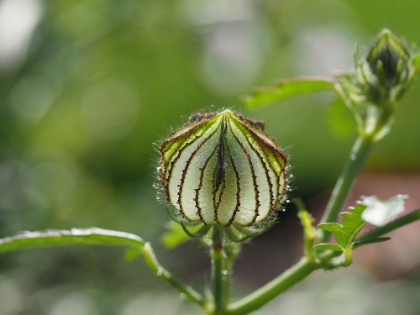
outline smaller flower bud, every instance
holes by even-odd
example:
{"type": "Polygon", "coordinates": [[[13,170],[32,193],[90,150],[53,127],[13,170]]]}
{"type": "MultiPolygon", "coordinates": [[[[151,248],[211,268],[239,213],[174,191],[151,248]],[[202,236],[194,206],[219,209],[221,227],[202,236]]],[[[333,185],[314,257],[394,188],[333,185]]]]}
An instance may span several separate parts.
{"type": "Polygon", "coordinates": [[[410,55],[409,51],[395,35],[388,29],[381,30],[381,32],[369,52],[367,57],[367,61],[373,74],[377,76],[383,76],[387,85],[391,86],[402,79],[398,76],[407,71],[410,55]]]}
{"type": "MultiPolygon", "coordinates": [[[[261,122],[248,119],[230,110],[224,110],[218,113],[195,114],[190,117],[190,123],[175,131],[170,138],[163,141],[160,147],[161,157],[159,175],[168,203],[173,207],[175,220],[189,223],[198,223],[207,226],[218,226],[225,230],[238,228],[243,236],[244,227],[252,227],[264,224],[273,212],[285,198],[286,186],[286,170],[287,156],[280,150],[272,139],[263,132],[265,125],[261,122]]],[[[226,235],[238,235],[234,230],[226,231],[226,235]]]]}
{"type": "Polygon", "coordinates": [[[383,104],[393,104],[400,99],[411,83],[415,72],[415,68],[413,64],[413,55],[403,42],[399,39],[388,29],[383,29],[371,46],[366,57],[360,57],[358,51],[356,51],[356,67],[354,79],[354,95],[353,100],[359,100],[362,102],[368,102],[380,106],[383,104]]]}

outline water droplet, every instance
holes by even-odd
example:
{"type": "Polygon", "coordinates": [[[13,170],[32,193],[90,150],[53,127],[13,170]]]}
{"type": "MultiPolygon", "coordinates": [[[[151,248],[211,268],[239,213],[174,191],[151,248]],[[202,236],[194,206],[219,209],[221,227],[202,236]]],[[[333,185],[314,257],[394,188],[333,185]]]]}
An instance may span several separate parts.
{"type": "Polygon", "coordinates": [[[158,275],[156,276],[161,276],[163,272],[164,271],[160,268],[159,268],[156,273],[158,275]]]}
{"type": "Polygon", "coordinates": [[[292,202],[289,200],[284,201],[287,203],[288,203],[292,202]]]}
{"type": "Polygon", "coordinates": [[[185,293],[181,293],[180,296],[181,299],[186,299],[186,297],[185,293]]]}
{"type": "Polygon", "coordinates": [[[222,274],[226,276],[228,273],[228,271],[227,270],[224,270],[223,269],[222,274]]]}
{"type": "Polygon", "coordinates": [[[290,173],[289,178],[293,178],[294,176],[295,175],[291,174],[290,173]]]}
{"type": "Polygon", "coordinates": [[[351,154],[351,155],[350,159],[354,161],[355,159],[356,161],[356,154],[351,154]]]}

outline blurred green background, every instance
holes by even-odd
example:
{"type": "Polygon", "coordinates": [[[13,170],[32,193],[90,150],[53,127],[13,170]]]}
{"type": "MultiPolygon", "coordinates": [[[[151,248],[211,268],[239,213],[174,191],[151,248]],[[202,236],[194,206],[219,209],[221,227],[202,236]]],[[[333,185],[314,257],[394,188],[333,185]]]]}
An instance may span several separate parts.
{"type": "MultiPolygon", "coordinates": [[[[26,230],[64,229],[95,226],[138,234],[152,242],[162,263],[186,282],[199,286],[202,278],[208,278],[208,256],[202,247],[192,242],[171,251],[165,250],[158,240],[168,220],[165,206],[157,203],[152,185],[156,180],[157,144],[192,113],[229,107],[266,122],[269,132],[290,156],[294,178],[292,196],[302,196],[315,210],[322,205],[340,170],[356,135],[352,121],[343,105],[329,93],[293,99],[249,112],[237,100],[255,85],[270,85],[275,79],[300,75],[333,75],[334,71],[351,68],[354,42],[368,43],[382,27],[388,27],[411,42],[420,43],[420,2],[416,0],[385,1],[375,0],[183,0],[177,1],[147,0],[0,0],[0,238],[26,230]]],[[[68,315],[199,314],[198,309],[179,299],[176,293],[152,275],[141,261],[125,263],[121,249],[74,247],[40,250],[0,255],[0,315],[68,315]]],[[[418,242],[399,254],[402,259],[384,267],[385,256],[381,250],[366,252],[359,259],[361,263],[336,274],[318,274],[293,291],[261,310],[258,314],[420,314],[420,251],[418,242]]],[[[408,94],[398,110],[393,131],[372,152],[365,170],[373,174],[363,183],[372,189],[370,178],[379,179],[373,188],[392,187],[391,194],[410,193],[415,202],[420,203],[420,87],[418,83],[408,94]],[[408,175],[410,179],[407,191],[396,191],[395,181],[403,182],[408,175]]],[[[245,247],[235,270],[235,296],[239,296],[266,282],[297,259],[301,252],[300,231],[293,207],[289,207],[274,228],[245,247]]],[[[418,224],[402,242],[394,241],[394,250],[419,239],[418,224]]]]}

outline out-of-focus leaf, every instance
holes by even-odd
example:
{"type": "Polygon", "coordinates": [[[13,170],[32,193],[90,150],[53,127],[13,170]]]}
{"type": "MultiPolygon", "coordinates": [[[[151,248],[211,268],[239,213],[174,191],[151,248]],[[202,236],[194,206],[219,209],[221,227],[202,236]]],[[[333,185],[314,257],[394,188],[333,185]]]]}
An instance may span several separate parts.
{"type": "Polygon", "coordinates": [[[339,97],[336,97],[331,103],[328,110],[327,115],[327,121],[330,128],[332,132],[337,138],[342,139],[347,139],[353,135],[355,131],[354,120],[348,108],[343,104],[343,100],[339,97]]]}
{"type": "Polygon", "coordinates": [[[247,107],[251,108],[279,101],[285,98],[302,95],[324,91],[334,91],[334,82],[327,78],[313,77],[299,77],[293,79],[285,80],[281,80],[275,83],[273,87],[254,87],[252,95],[242,97],[242,100],[247,107]]]}
{"type": "Polygon", "coordinates": [[[171,249],[175,248],[185,242],[189,240],[191,238],[184,231],[181,225],[171,220],[168,224],[168,231],[163,234],[161,238],[161,242],[166,248],[171,249]]]}
{"type": "Polygon", "coordinates": [[[382,226],[396,218],[400,214],[404,211],[404,204],[408,196],[404,195],[398,195],[391,198],[386,201],[381,200],[375,196],[365,197],[362,201],[367,207],[362,216],[363,220],[367,222],[376,226],[382,226]]]}
{"type": "Polygon", "coordinates": [[[42,247],[44,247],[78,245],[98,245],[132,247],[142,249],[145,243],[143,239],[133,234],[111,230],[107,230],[96,228],[91,228],[89,229],[55,230],[50,230],[43,232],[27,232],[11,237],[0,239],[0,253],[5,252],[42,247]]]}
{"type": "Polygon", "coordinates": [[[413,64],[417,71],[420,69],[420,53],[416,55],[413,59],[413,64]]]}
{"type": "Polygon", "coordinates": [[[141,256],[141,251],[139,249],[135,248],[131,248],[127,249],[124,255],[124,259],[128,262],[132,261],[136,259],[140,256],[141,256]]]}

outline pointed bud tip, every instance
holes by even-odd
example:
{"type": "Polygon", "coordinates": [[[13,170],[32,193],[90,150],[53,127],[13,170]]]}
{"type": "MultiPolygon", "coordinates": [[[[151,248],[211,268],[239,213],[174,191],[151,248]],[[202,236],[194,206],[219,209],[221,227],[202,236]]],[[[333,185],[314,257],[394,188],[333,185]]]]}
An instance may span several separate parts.
{"type": "Polygon", "coordinates": [[[368,54],[367,58],[371,71],[381,79],[381,78],[389,84],[394,84],[395,81],[398,81],[398,77],[399,73],[398,66],[400,62],[406,63],[410,57],[410,53],[401,40],[392,33],[389,29],[385,28],[379,34],[373,44],[368,54]]]}

